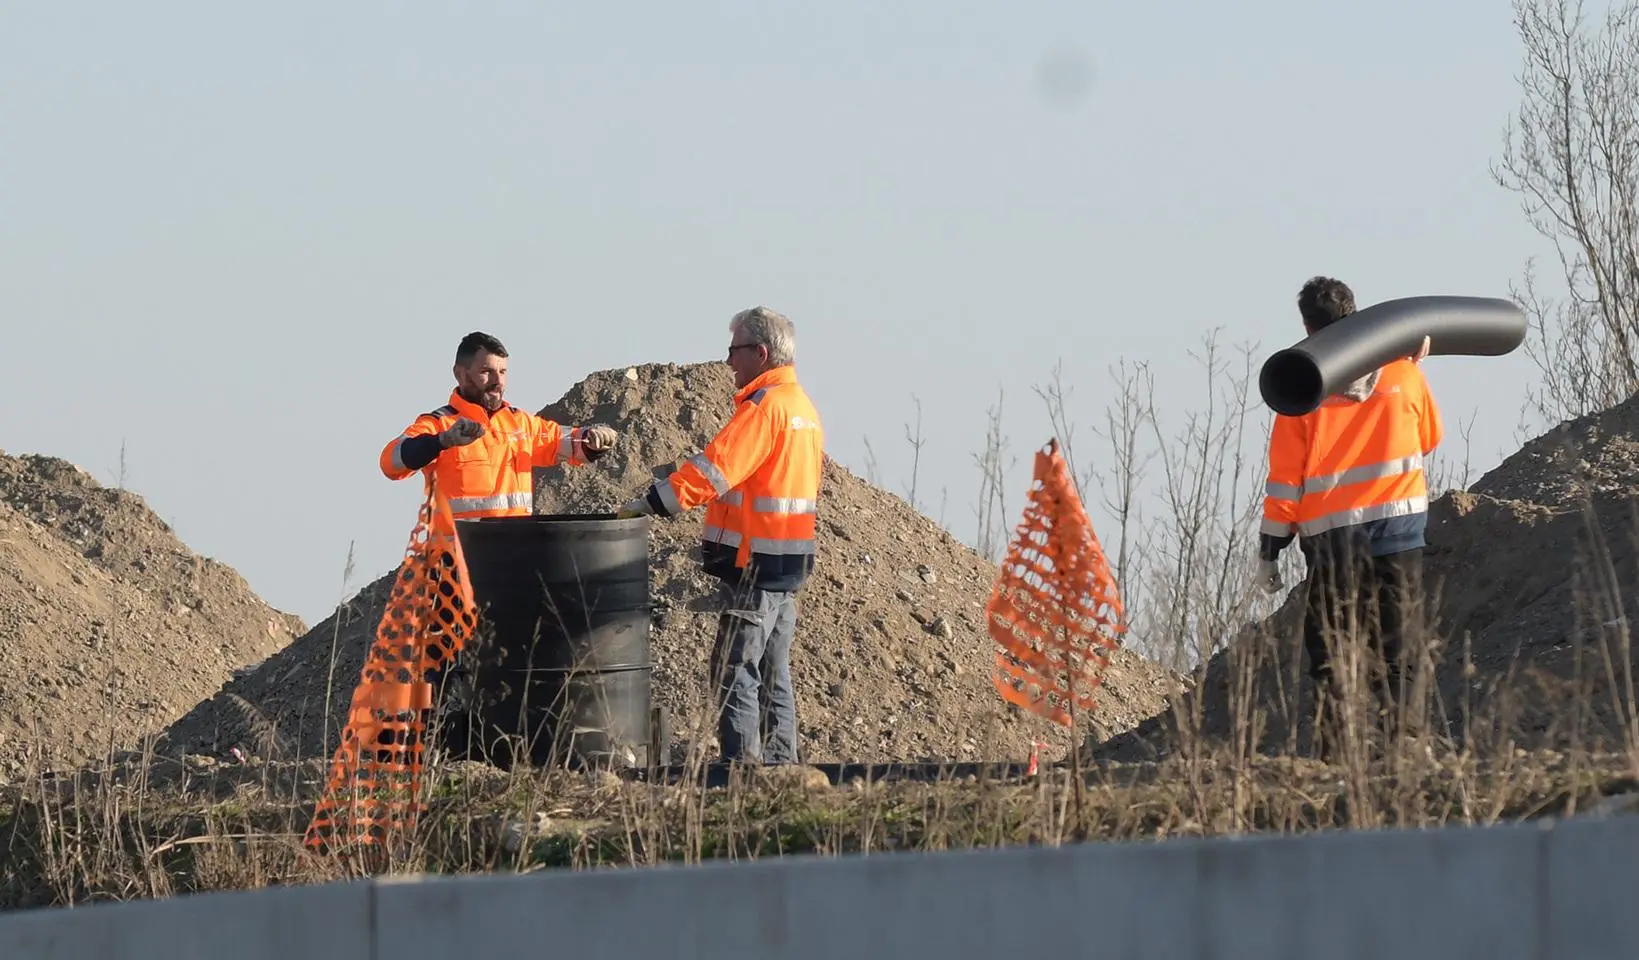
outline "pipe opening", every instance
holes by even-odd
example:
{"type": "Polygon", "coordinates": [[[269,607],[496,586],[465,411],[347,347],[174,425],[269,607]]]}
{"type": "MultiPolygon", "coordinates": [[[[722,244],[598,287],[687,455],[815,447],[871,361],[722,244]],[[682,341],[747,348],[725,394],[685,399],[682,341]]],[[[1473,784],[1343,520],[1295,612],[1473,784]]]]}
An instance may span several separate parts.
{"type": "Polygon", "coordinates": [[[1288,348],[1275,354],[1266,362],[1260,375],[1260,390],[1267,404],[1277,412],[1291,416],[1300,416],[1316,408],[1324,399],[1324,386],[1321,373],[1315,361],[1304,352],[1288,348]]]}

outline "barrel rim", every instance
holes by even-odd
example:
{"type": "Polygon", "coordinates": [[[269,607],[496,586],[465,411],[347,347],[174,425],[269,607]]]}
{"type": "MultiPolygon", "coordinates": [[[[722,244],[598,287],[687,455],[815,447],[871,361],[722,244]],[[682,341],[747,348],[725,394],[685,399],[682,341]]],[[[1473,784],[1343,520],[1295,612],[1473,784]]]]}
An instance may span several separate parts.
{"type": "Polygon", "coordinates": [[[651,519],[647,515],[623,519],[612,513],[578,513],[530,514],[514,516],[463,518],[456,521],[458,527],[464,526],[471,528],[482,526],[491,529],[506,527],[522,527],[527,524],[557,524],[572,529],[629,530],[648,527],[651,519]]]}

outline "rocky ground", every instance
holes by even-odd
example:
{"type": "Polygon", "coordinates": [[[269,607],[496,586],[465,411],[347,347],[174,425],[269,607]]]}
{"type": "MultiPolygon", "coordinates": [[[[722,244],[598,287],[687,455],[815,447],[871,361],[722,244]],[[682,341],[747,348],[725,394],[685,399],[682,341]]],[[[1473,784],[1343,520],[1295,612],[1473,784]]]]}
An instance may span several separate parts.
{"type": "Polygon", "coordinates": [[[303,622],[266,605],[232,569],[188,550],[136,494],[104,487],[74,465],[51,457],[0,455],[0,780],[38,765],[61,766],[94,760],[138,745],[143,735],[159,733],[202,699],[213,695],[240,670],[249,669],[305,632],[303,622]]]}

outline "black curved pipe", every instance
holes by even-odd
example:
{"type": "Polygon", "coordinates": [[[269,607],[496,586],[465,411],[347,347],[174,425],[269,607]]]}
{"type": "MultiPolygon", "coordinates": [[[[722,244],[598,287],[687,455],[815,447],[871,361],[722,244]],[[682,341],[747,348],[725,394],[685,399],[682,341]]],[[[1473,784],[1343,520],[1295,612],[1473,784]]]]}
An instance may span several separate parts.
{"type": "Polygon", "coordinates": [[[1319,407],[1326,397],[1343,390],[1349,383],[1398,358],[1414,355],[1426,335],[1431,341],[1430,355],[1502,356],[1515,350],[1523,341],[1527,329],[1524,311],[1512,301],[1495,298],[1432,295],[1389,300],[1364,308],[1268,358],[1260,373],[1259,386],[1264,402],[1278,413],[1298,417],[1319,407]]]}

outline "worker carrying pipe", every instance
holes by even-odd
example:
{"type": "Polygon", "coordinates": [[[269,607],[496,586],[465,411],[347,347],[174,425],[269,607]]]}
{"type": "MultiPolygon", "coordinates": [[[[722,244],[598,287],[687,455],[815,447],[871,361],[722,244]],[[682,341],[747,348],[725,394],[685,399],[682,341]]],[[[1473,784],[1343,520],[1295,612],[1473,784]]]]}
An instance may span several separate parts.
{"type": "MultiPolygon", "coordinates": [[[[1298,536],[1307,567],[1302,637],[1316,691],[1315,740],[1322,756],[1332,756],[1340,731],[1338,720],[1345,689],[1332,666],[1363,632],[1369,645],[1368,676],[1380,730],[1388,736],[1397,704],[1403,702],[1402,648],[1420,607],[1428,496],[1424,462],[1442,440],[1443,428],[1438,406],[1418,365],[1431,350],[1431,338],[1424,335],[1411,356],[1402,356],[1361,374],[1303,415],[1276,414],[1270,438],[1269,467],[1260,540],[1260,580],[1271,594],[1281,589],[1278,556],[1298,536]]],[[[1354,293],[1342,280],[1315,276],[1302,286],[1296,302],[1306,332],[1313,337],[1357,321],[1354,293]]]]}
{"type": "Polygon", "coordinates": [[[620,508],[617,516],[673,517],[705,505],[701,550],[704,572],[719,579],[719,621],[711,661],[711,679],[717,683],[718,731],[722,760],[753,763],[798,763],[796,701],[789,664],[797,620],[797,596],[815,563],[815,532],[823,464],[823,430],[818,413],[796,376],[794,323],[778,312],[761,306],[737,312],[730,321],[726,362],[733,371],[736,390],[734,415],[703,449],[620,508]]]}

